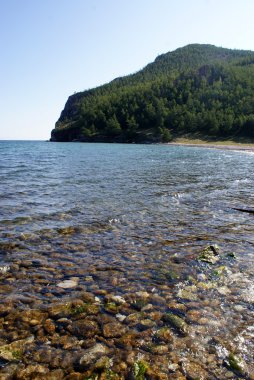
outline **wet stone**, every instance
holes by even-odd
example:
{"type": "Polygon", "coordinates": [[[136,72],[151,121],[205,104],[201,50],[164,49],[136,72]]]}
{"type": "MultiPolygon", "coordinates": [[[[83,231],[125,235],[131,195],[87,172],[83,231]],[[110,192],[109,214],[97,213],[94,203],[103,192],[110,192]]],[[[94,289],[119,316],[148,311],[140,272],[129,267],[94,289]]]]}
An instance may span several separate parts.
{"type": "Polygon", "coordinates": [[[34,340],[34,336],[31,336],[25,339],[19,340],[18,340],[6,345],[0,346],[0,358],[1,358],[7,361],[11,361],[20,360],[27,345],[31,344],[34,340]]]}
{"type": "Polygon", "coordinates": [[[54,319],[64,318],[70,316],[71,314],[71,303],[69,302],[65,302],[67,303],[57,304],[53,304],[48,307],[48,312],[50,317],[54,319]]]}
{"type": "Polygon", "coordinates": [[[84,291],[79,294],[79,298],[86,303],[93,303],[95,302],[95,298],[93,294],[89,292],[84,291]]]}
{"type": "Polygon", "coordinates": [[[105,298],[107,302],[111,302],[116,304],[117,305],[121,305],[125,303],[126,303],[126,301],[122,296],[118,295],[110,295],[110,294],[105,297],[105,298]]]}
{"type": "Polygon", "coordinates": [[[50,335],[54,334],[56,329],[56,327],[52,320],[51,319],[47,319],[44,323],[44,325],[43,326],[47,334],[48,333],[50,335]]]}
{"type": "Polygon", "coordinates": [[[19,369],[19,365],[20,364],[11,362],[12,363],[7,364],[3,367],[0,368],[0,379],[3,380],[12,380],[17,373],[18,373],[19,369]]]}
{"type": "Polygon", "coordinates": [[[118,305],[116,303],[112,302],[107,302],[104,306],[105,311],[111,314],[119,314],[120,309],[118,305]]]}
{"type": "Polygon", "coordinates": [[[1,305],[0,306],[0,317],[4,317],[9,314],[12,310],[12,306],[11,305],[7,305],[3,304],[1,305]]]}
{"type": "Polygon", "coordinates": [[[187,287],[183,288],[185,289],[180,289],[178,293],[177,292],[177,297],[181,298],[186,300],[193,301],[197,300],[198,298],[197,294],[195,293],[197,289],[195,286],[191,286],[187,287]]]}
{"type": "Polygon", "coordinates": [[[107,356],[103,356],[99,358],[95,363],[95,368],[99,370],[105,369],[109,368],[111,364],[111,360],[107,356]]]}
{"type": "Polygon", "coordinates": [[[65,380],[84,380],[84,374],[77,372],[71,372],[71,373],[66,376],[65,375],[65,380]]]}
{"type": "Polygon", "coordinates": [[[75,279],[71,279],[63,281],[57,284],[57,286],[61,288],[66,289],[74,288],[78,286],[78,280],[76,277],[75,279]]]}
{"type": "Polygon", "coordinates": [[[187,308],[186,305],[182,304],[184,303],[178,303],[173,301],[169,303],[168,302],[167,306],[169,309],[181,312],[185,312],[187,308]]]}
{"type": "Polygon", "coordinates": [[[121,348],[123,348],[128,350],[132,349],[132,347],[136,345],[136,343],[138,335],[137,333],[133,331],[134,332],[128,332],[120,337],[116,342],[116,345],[121,348]]]}
{"type": "Polygon", "coordinates": [[[171,330],[167,327],[160,328],[162,329],[157,330],[154,336],[156,340],[161,341],[167,343],[171,343],[173,340],[173,334],[171,330]]]}
{"type": "Polygon", "coordinates": [[[103,326],[103,334],[105,338],[110,338],[119,337],[125,333],[127,328],[120,323],[116,322],[111,322],[113,323],[108,323],[103,326]]]}
{"type": "Polygon", "coordinates": [[[142,319],[142,321],[141,319],[137,325],[137,328],[142,331],[145,330],[149,329],[155,326],[155,322],[150,319],[142,319]]]}
{"type": "Polygon", "coordinates": [[[39,375],[45,375],[49,373],[49,368],[40,364],[31,365],[33,364],[29,365],[26,368],[19,370],[16,376],[16,378],[20,380],[25,379],[33,378],[39,375]]]}
{"type": "Polygon", "coordinates": [[[183,371],[186,375],[189,380],[197,380],[197,379],[201,380],[205,380],[209,378],[209,376],[206,370],[200,365],[198,363],[185,361],[182,365],[183,369],[183,371]]]}
{"type": "Polygon", "coordinates": [[[168,353],[169,349],[167,345],[154,345],[151,350],[152,352],[153,353],[157,355],[164,355],[168,353]]]}
{"type": "Polygon", "coordinates": [[[144,316],[140,313],[133,313],[129,315],[125,318],[124,323],[131,326],[135,326],[142,318],[144,316]]]}
{"type": "Polygon", "coordinates": [[[243,359],[237,356],[232,353],[231,352],[225,360],[225,363],[228,368],[237,373],[241,375],[247,374],[246,373],[246,364],[243,360],[243,359]]]}
{"type": "Polygon", "coordinates": [[[106,346],[102,344],[98,343],[96,345],[91,348],[87,349],[83,355],[80,359],[79,364],[80,362],[81,367],[86,367],[90,365],[95,363],[99,358],[100,357],[106,354],[107,354],[108,350],[106,346]]]}
{"type": "Polygon", "coordinates": [[[170,313],[165,313],[163,316],[164,323],[165,322],[169,324],[173,327],[179,332],[184,335],[187,335],[188,333],[188,326],[186,322],[180,317],[174,314],[170,313]]]}
{"type": "Polygon", "coordinates": [[[199,310],[193,309],[194,310],[189,310],[186,315],[189,322],[190,321],[192,323],[199,323],[201,316],[201,312],[199,310]]]}
{"type": "Polygon", "coordinates": [[[199,261],[202,261],[210,264],[214,264],[218,261],[220,260],[220,251],[219,247],[215,244],[216,245],[210,245],[203,249],[203,250],[198,258],[199,261]]]}
{"type": "Polygon", "coordinates": [[[166,303],[166,302],[165,298],[162,297],[158,295],[154,294],[155,295],[151,295],[149,298],[149,302],[154,305],[157,306],[165,305],[166,303]]]}
{"type": "Polygon", "coordinates": [[[92,320],[82,319],[80,320],[74,321],[72,325],[70,326],[69,331],[73,333],[75,335],[81,338],[91,338],[93,337],[100,332],[99,326],[97,322],[92,320]]]}
{"type": "Polygon", "coordinates": [[[114,316],[121,322],[123,322],[126,318],[126,316],[122,314],[119,313],[114,316]]]}

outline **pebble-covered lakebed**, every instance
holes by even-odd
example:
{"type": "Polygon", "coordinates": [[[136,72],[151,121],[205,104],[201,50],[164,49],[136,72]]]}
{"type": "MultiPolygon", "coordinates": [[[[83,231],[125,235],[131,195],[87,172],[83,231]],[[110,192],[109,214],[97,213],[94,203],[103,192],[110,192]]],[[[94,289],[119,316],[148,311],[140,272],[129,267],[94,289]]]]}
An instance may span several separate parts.
{"type": "Polygon", "coordinates": [[[254,335],[253,214],[241,212],[234,208],[253,208],[253,155],[245,152],[227,152],[210,149],[164,146],[89,144],[61,144],[33,142],[0,142],[1,189],[0,242],[0,379],[237,379],[254,379],[254,335]]]}

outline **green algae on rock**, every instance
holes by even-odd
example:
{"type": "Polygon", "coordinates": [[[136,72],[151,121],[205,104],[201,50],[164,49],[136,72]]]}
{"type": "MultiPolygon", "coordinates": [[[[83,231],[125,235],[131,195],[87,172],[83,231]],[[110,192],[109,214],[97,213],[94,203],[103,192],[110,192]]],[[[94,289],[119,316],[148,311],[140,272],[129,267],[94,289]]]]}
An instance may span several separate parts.
{"type": "Polygon", "coordinates": [[[14,361],[19,360],[22,358],[23,350],[24,352],[26,346],[30,344],[34,341],[34,336],[31,336],[25,339],[15,341],[9,344],[4,345],[0,346],[0,358],[1,358],[7,361],[14,361]]]}
{"type": "Polygon", "coordinates": [[[136,362],[135,362],[133,366],[133,371],[134,379],[137,380],[143,380],[145,379],[145,375],[149,367],[149,366],[145,361],[141,360],[140,360],[136,362]]]}
{"type": "Polygon", "coordinates": [[[220,258],[220,250],[217,244],[214,245],[210,245],[208,246],[204,249],[203,250],[199,256],[198,259],[200,261],[206,262],[210,264],[215,264],[220,258]]]}
{"type": "Polygon", "coordinates": [[[246,365],[243,360],[244,359],[240,358],[232,353],[231,352],[225,360],[225,363],[228,368],[232,370],[241,375],[245,375],[246,373],[246,365]]]}
{"type": "Polygon", "coordinates": [[[164,322],[168,323],[172,326],[179,332],[184,335],[187,335],[188,333],[188,326],[184,319],[172,313],[168,312],[169,313],[165,313],[162,318],[164,322]]]}

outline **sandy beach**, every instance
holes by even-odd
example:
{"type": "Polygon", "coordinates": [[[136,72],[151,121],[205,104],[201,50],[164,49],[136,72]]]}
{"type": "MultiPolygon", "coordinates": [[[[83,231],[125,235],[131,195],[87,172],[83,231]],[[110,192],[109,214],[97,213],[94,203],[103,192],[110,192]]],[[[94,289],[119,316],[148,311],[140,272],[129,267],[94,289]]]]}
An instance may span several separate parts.
{"type": "Polygon", "coordinates": [[[209,148],[213,149],[230,150],[245,151],[254,152],[254,143],[239,143],[232,141],[222,141],[208,142],[203,140],[195,139],[191,139],[179,138],[174,141],[169,143],[169,145],[182,146],[194,147],[209,148]]]}

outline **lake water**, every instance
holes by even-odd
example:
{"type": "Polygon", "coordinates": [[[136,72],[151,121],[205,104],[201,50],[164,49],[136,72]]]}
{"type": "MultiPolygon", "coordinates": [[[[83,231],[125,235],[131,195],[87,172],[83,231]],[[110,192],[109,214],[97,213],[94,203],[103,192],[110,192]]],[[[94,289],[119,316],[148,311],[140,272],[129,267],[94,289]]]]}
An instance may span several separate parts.
{"type": "MultiPolygon", "coordinates": [[[[143,313],[142,318],[154,321],[150,336],[141,339],[149,341],[160,326],[153,313],[171,312],[186,321],[189,329],[188,338],[174,335],[174,343],[166,344],[169,352],[159,355],[162,369],[170,361],[168,372],[177,373],[191,377],[188,371],[195,371],[195,365],[208,372],[208,379],[250,377],[253,372],[253,320],[254,286],[253,277],[254,215],[237,211],[233,208],[254,208],[254,155],[249,152],[226,151],[213,149],[164,145],[135,145],[1,141],[0,146],[0,275],[3,281],[0,287],[0,300],[23,310],[43,307],[52,303],[78,296],[80,291],[92,292],[103,306],[106,293],[125,297],[129,306],[120,312],[126,317],[136,310],[143,313]],[[220,260],[214,264],[203,262],[197,259],[207,246],[217,244],[220,249],[220,260]],[[232,370],[226,360],[230,352],[244,360],[242,373],[232,370]],[[59,283],[73,278],[77,285],[69,288],[58,286],[59,283]],[[173,360],[173,351],[182,358],[173,360]]],[[[157,356],[142,343],[140,338],[140,344],[132,350],[156,367],[157,356]]],[[[126,324],[129,330],[143,331],[139,324],[126,324]]],[[[102,313],[109,312],[101,306],[102,313]]]]}

